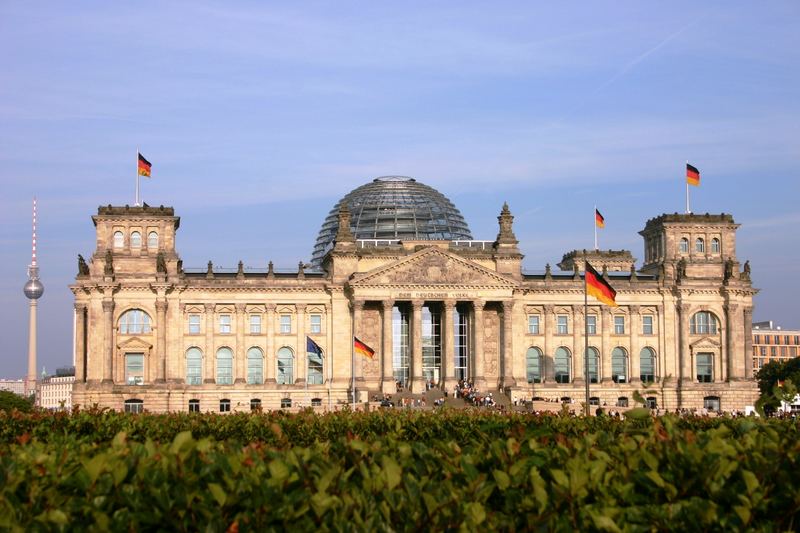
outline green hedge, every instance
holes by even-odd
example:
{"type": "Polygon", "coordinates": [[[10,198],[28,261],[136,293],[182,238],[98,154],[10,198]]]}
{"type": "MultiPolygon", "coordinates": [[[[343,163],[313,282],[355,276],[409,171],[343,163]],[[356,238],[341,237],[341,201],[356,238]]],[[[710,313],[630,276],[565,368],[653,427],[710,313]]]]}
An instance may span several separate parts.
{"type": "Polygon", "coordinates": [[[32,530],[82,529],[95,530],[333,530],[340,531],[487,530],[793,530],[800,519],[800,482],[797,478],[800,444],[797,425],[789,421],[740,419],[679,419],[672,417],[631,420],[493,414],[394,412],[383,413],[344,413],[325,415],[130,415],[102,412],[50,416],[17,414],[0,418],[0,528],[32,530]]]}

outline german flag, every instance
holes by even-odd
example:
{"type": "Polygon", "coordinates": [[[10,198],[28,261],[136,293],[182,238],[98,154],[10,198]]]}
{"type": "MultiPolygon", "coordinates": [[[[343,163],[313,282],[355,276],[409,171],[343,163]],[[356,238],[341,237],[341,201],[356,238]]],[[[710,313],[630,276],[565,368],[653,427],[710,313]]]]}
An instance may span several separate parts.
{"type": "Polygon", "coordinates": [[[595,218],[596,226],[600,228],[604,228],[605,224],[604,223],[604,218],[600,212],[596,209],[595,210],[595,218]]]}
{"type": "Polygon", "coordinates": [[[374,359],[375,351],[356,337],[354,337],[354,349],[357,354],[361,355],[370,359],[374,359]]]}
{"type": "Polygon", "coordinates": [[[699,170],[695,167],[687,163],[686,166],[686,172],[687,184],[695,186],[700,186],[700,174],[699,170]]]}
{"type": "Polygon", "coordinates": [[[618,305],[615,300],[616,292],[600,274],[587,262],[585,264],[585,273],[586,289],[587,293],[601,302],[614,307],[618,305]]]}
{"type": "Polygon", "coordinates": [[[146,177],[151,177],[151,170],[152,164],[140,153],[138,153],[138,175],[146,177]]]}

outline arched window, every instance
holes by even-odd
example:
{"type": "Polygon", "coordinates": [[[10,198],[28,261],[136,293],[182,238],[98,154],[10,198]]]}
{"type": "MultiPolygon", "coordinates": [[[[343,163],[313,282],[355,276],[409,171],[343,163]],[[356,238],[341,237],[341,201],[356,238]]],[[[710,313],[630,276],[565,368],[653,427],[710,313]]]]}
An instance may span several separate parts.
{"type": "Polygon", "coordinates": [[[277,373],[276,380],[278,384],[294,384],[293,369],[293,361],[294,357],[291,349],[287,347],[283,347],[278,350],[277,357],[277,373]]]}
{"type": "Polygon", "coordinates": [[[131,248],[132,248],[136,249],[141,248],[142,242],[141,233],[137,231],[133,231],[131,234],[130,241],[131,248]]]}
{"type": "Polygon", "coordinates": [[[198,385],[202,384],[202,352],[197,347],[192,347],[187,350],[186,355],[186,383],[190,385],[198,385]]]}
{"type": "Polygon", "coordinates": [[[570,361],[570,353],[568,349],[564,347],[560,347],[556,349],[554,361],[555,381],[558,383],[570,383],[570,370],[571,366],[570,361]]]}
{"type": "Polygon", "coordinates": [[[247,353],[247,384],[263,384],[263,353],[258,347],[251,347],[247,353]]]}
{"type": "Polygon", "coordinates": [[[655,353],[650,347],[644,347],[640,352],[640,378],[642,382],[649,383],[654,383],[656,374],[655,353]]]}
{"type": "Polygon", "coordinates": [[[694,314],[691,319],[690,326],[690,330],[691,334],[717,334],[717,319],[711,312],[705,311],[701,311],[694,314]]]}
{"type": "Polygon", "coordinates": [[[321,385],[323,382],[323,359],[322,354],[315,351],[308,351],[307,356],[308,360],[307,365],[307,383],[313,385],[321,385]]]}
{"type": "Polygon", "coordinates": [[[540,349],[536,347],[530,347],[527,351],[526,355],[527,383],[540,383],[542,375],[542,353],[540,349]]]}
{"type": "Polygon", "coordinates": [[[116,231],[113,235],[113,244],[114,248],[120,248],[124,247],[124,236],[122,232],[120,231],[116,231]]]}
{"type": "Polygon", "coordinates": [[[689,249],[689,242],[687,238],[681,238],[679,246],[679,249],[680,253],[688,253],[689,249]]]}
{"type": "Polygon", "coordinates": [[[612,378],[615,383],[627,383],[627,353],[622,347],[616,347],[612,352],[612,378]]]}
{"type": "Polygon", "coordinates": [[[124,401],[124,412],[129,413],[143,413],[143,400],[137,399],[130,399],[124,401]]]}
{"type": "Polygon", "coordinates": [[[705,251],[704,240],[701,238],[697,238],[695,242],[695,248],[696,252],[700,253],[704,253],[705,251]]]}
{"type": "Polygon", "coordinates": [[[720,240],[716,238],[713,238],[711,242],[711,252],[715,254],[721,253],[720,252],[720,240]]]}
{"type": "Polygon", "coordinates": [[[122,314],[119,320],[119,334],[147,334],[151,333],[151,321],[149,315],[141,309],[131,309],[122,314]]]}
{"type": "Polygon", "coordinates": [[[218,384],[233,384],[233,354],[230,348],[225,347],[219,349],[217,352],[217,359],[216,382],[218,384]]]}
{"type": "Polygon", "coordinates": [[[593,347],[588,347],[588,371],[589,379],[590,383],[598,383],[599,365],[599,351],[593,347]]]}
{"type": "Polygon", "coordinates": [[[150,249],[157,249],[158,247],[158,236],[157,232],[153,231],[152,231],[148,233],[147,246],[150,249]]]}

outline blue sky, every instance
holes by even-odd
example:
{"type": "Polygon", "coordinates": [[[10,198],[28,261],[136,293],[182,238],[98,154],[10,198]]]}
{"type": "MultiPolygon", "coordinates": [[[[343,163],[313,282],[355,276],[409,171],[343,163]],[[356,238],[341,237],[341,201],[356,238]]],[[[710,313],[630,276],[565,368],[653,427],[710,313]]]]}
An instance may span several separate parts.
{"type": "Polygon", "coordinates": [[[27,350],[27,303],[21,291],[30,257],[30,203],[35,194],[40,201],[39,261],[46,292],[40,303],[39,366],[51,371],[72,361],[72,296],[67,287],[76,272],[76,254],[91,255],[95,241],[91,218],[98,205],[133,203],[136,147],[153,163],[153,179],[141,184],[145,202],[174,206],[182,219],[177,246],[186,266],[247,264],[262,267],[270,260],[288,269],[309,258],[319,228],[330,207],[349,190],[383,174],[411,175],[441,191],[461,209],[476,239],[494,239],[501,203],[509,201],[528,270],[540,270],[572,249],[593,246],[592,210],[595,203],[607,219],[599,246],[630,249],[642,259],[641,230],[647,218],[684,209],[683,167],[687,159],[702,170],[703,186],[691,191],[694,212],[730,212],[740,224],[737,251],[740,260],[750,259],[757,288],[755,319],[772,319],[786,327],[800,327],[798,285],[800,162],[800,5],[796,2],[490,2],[141,2],[5,2],[0,5],[0,180],[0,319],[5,326],[0,377],[23,377],[27,350]]]}

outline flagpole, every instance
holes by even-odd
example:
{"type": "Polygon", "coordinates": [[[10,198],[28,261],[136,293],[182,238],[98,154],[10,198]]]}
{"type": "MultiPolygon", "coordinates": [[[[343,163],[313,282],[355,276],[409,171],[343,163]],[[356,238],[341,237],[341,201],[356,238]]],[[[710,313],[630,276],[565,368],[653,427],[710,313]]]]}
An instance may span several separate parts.
{"type": "Polygon", "coordinates": [[[139,200],[140,193],[140,189],[139,180],[140,178],[138,166],[139,154],[140,153],[137,146],[137,155],[136,159],[137,163],[136,180],[135,197],[135,206],[139,206],[140,204],[140,198],[139,200]]]}
{"type": "Polygon", "coordinates": [[[594,207],[593,228],[594,226],[594,246],[596,252],[599,248],[598,247],[597,230],[597,213],[596,204],[594,207]]]}
{"type": "MultiPolygon", "coordinates": [[[[686,214],[691,214],[690,208],[689,193],[689,183],[687,178],[686,181],[686,214]]],[[[687,169],[689,163],[687,159],[686,164],[687,162],[687,169]]]]}
{"type": "Polygon", "coordinates": [[[351,349],[351,380],[352,402],[352,407],[355,412],[356,406],[356,401],[355,378],[355,369],[354,344],[355,340],[354,333],[355,313],[353,313],[351,320],[351,343],[350,341],[351,349]]]}
{"type": "Polygon", "coordinates": [[[584,318],[585,332],[584,368],[585,380],[585,415],[589,417],[590,411],[589,401],[590,395],[589,359],[589,354],[588,349],[589,345],[588,310],[588,284],[586,272],[587,272],[586,264],[585,263],[584,274],[584,318]]]}

